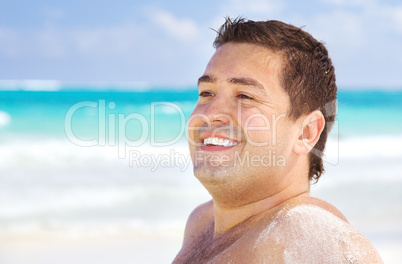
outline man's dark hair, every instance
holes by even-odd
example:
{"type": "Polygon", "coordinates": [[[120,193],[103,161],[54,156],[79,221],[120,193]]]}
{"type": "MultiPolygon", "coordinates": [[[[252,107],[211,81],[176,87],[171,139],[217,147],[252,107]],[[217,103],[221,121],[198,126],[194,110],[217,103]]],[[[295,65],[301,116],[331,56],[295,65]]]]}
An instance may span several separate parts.
{"type": "Polygon", "coordinates": [[[282,86],[289,96],[291,106],[289,117],[295,120],[301,116],[309,113],[315,110],[319,110],[323,113],[326,123],[320,138],[309,157],[309,179],[318,181],[324,171],[322,155],[329,132],[334,122],[336,111],[336,98],[337,88],[335,80],[335,72],[331,60],[328,56],[328,52],[324,45],[302,29],[279,21],[255,21],[238,18],[234,20],[227,18],[225,22],[217,32],[218,34],[214,42],[214,47],[217,49],[224,44],[229,42],[244,43],[249,43],[263,46],[268,48],[280,56],[283,61],[282,76],[280,76],[282,86]]]}

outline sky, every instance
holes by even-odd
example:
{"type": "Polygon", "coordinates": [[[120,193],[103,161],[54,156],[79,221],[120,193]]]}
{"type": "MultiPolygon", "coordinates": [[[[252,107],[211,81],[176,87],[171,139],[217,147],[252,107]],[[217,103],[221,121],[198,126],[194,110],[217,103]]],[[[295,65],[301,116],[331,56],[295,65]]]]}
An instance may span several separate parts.
{"type": "Polygon", "coordinates": [[[276,1],[270,0],[208,0],[198,1],[159,0],[137,1],[133,0],[105,1],[72,0],[68,1],[33,0],[0,0],[0,80],[57,80],[65,83],[86,84],[91,83],[106,84],[110,83],[142,86],[163,87],[194,87],[214,52],[212,44],[216,34],[212,29],[218,29],[226,16],[235,17],[239,16],[253,20],[280,20],[298,27],[302,27],[320,41],[325,43],[335,66],[338,86],[342,88],[402,88],[402,2],[398,0],[307,0],[303,1],[291,0],[276,1]]]}

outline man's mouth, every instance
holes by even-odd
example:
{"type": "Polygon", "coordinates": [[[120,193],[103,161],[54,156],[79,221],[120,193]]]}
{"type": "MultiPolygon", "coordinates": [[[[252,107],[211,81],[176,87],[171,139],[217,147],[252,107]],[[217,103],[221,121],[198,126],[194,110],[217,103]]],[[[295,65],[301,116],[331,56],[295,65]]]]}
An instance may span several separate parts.
{"type": "Polygon", "coordinates": [[[236,145],[240,143],[239,142],[228,139],[215,137],[207,137],[209,138],[205,138],[203,142],[205,146],[216,146],[231,147],[236,145]]]}

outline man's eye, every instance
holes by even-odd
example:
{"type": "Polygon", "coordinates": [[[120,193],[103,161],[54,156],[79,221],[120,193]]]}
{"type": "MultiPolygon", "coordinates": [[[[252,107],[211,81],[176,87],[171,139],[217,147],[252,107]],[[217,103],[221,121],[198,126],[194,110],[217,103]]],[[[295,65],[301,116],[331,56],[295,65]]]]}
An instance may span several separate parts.
{"type": "Polygon", "coordinates": [[[253,98],[245,94],[240,94],[239,93],[238,98],[242,99],[246,99],[253,100],[253,98]]]}
{"type": "Polygon", "coordinates": [[[213,96],[215,95],[211,92],[205,91],[202,92],[198,95],[201,97],[206,97],[213,96]]]}

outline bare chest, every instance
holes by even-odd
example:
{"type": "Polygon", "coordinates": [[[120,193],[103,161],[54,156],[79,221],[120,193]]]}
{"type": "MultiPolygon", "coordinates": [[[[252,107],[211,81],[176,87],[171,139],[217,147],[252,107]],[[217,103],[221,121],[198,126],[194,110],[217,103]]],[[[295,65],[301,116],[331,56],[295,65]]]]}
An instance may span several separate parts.
{"type": "Polygon", "coordinates": [[[173,263],[187,264],[188,263],[207,263],[211,264],[228,263],[234,264],[239,263],[264,263],[268,259],[272,260],[267,263],[282,263],[280,258],[282,249],[276,245],[266,245],[264,257],[265,260],[259,259],[261,255],[259,251],[259,247],[256,247],[257,239],[249,229],[248,233],[241,232],[222,237],[216,239],[204,235],[195,240],[191,243],[185,244],[173,263]]]}
{"type": "Polygon", "coordinates": [[[226,241],[220,244],[220,243],[204,241],[200,243],[195,243],[191,246],[184,247],[180,252],[173,263],[187,264],[206,263],[238,263],[233,261],[237,259],[243,255],[245,250],[240,250],[236,243],[230,243],[226,241]]]}

